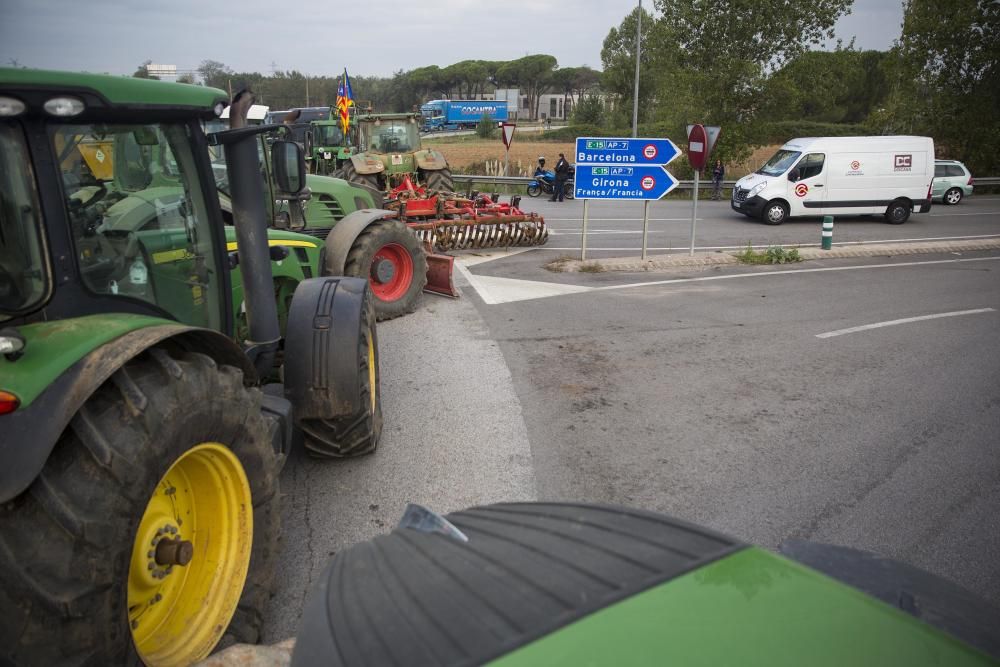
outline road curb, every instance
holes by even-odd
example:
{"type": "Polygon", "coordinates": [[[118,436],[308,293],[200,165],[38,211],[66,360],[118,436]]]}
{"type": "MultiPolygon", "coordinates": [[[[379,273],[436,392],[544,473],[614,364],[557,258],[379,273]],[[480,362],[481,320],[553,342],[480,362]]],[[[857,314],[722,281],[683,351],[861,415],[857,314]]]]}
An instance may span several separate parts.
{"type": "MultiPolygon", "coordinates": [[[[995,239],[864,244],[835,246],[830,250],[813,247],[788,246],[788,250],[795,247],[803,260],[873,257],[890,257],[900,255],[953,252],[1000,250],[1000,237],[995,239]]],[[[562,263],[562,269],[567,272],[588,271],[592,272],[596,264],[604,271],[631,272],[667,271],[679,268],[702,267],[739,264],[735,250],[696,253],[648,256],[646,260],[636,257],[605,258],[583,261],[569,260],[562,263]]],[[[755,250],[763,250],[767,246],[759,246],[755,250]]]]}

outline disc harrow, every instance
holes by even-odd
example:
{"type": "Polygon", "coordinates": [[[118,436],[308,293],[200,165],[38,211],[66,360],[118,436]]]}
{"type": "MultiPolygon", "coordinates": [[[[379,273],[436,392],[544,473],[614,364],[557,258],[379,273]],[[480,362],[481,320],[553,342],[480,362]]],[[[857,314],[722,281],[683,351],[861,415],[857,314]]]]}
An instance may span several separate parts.
{"type": "Polygon", "coordinates": [[[514,195],[509,203],[500,203],[488,194],[476,194],[468,198],[452,193],[427,194],[423,188],[416,188],[406,179],[401,185],[390,192],[385,207],[397,211],[401,220],[431,249],[443,251],[508,247],[521,247],[543,245],[548,241],[548,231],[543,217],[533,213],[526,213],[517,208],[521,198],[514,195]]]}

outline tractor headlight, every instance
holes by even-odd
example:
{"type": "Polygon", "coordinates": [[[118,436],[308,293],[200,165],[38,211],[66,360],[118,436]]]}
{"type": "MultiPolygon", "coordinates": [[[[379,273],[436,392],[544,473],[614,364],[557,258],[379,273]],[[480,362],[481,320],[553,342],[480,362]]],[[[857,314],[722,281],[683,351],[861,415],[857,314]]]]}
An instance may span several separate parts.
{"type": "Polygon", "coordinates": [[[21,114],[25,109],[25,104],[21,101],[12,97],[0,96],[0,117],[11,117],[21,114]]]}
{"type": "Polygon", "coordinates": [[[227,105],[223,102],[218,102],[213,106],[213,111],[216,117],[221,117],[227,105]]]}
{"type": "Polygon", "coordinates": [[[84,102],[76,98],[65,96],[48,99],[43,106],[44,110],[51,115],[61,117],[70,117],[75,116],[83,112],[85,108],[84,102]]]}

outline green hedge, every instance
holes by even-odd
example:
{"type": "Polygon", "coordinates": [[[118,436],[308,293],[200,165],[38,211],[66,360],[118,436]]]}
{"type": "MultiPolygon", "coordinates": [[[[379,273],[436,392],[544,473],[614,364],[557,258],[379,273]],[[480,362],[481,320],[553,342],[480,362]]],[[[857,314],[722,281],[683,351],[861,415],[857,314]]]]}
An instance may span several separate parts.
{"type": "Polygon", "coordinates": [[[861,124],[844,124],[796,120],[786,120],[766,123],[759,123],[757,127],[751,128],[752,133],[760,144],[780,144],[794,138],[805,137],[852,136],[869,136],[872,132],[861,124]]]}

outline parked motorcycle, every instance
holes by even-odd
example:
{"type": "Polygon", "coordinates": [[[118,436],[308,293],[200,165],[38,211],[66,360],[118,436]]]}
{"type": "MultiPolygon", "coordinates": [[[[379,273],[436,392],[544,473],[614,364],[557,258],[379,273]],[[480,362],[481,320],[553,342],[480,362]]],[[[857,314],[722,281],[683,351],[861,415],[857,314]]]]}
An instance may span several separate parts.
{"type": "MultiPolygon", "coordinates": [[[[553,171],[545,171],[542,177],[535,176],[529,183],[527,187],[527,194],[531,197],[537,197],[544,193],[551,197],[554,191],[555,181],[555,175],[553,171]]],[[[575,187],[572,176],[565,183],[563,188],[564,198],[573,199],[575,187]]]]}

